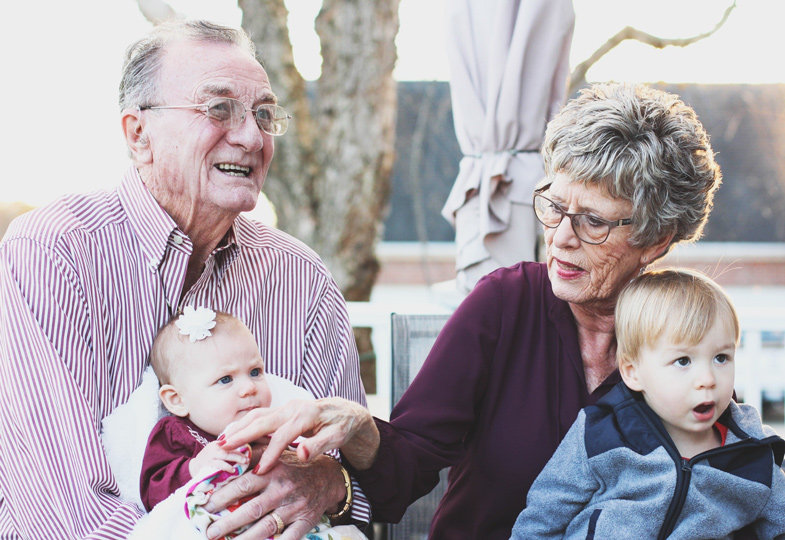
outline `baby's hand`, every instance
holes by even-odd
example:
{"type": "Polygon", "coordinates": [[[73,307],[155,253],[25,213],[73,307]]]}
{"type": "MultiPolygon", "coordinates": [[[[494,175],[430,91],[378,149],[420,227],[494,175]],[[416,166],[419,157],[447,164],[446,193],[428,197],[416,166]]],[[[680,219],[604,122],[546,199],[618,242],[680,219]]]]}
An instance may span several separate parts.
{"type": "Polygon", "coordinates": [[[233,451],[227,451],[218,445],[217,441],[213,441],[205,446],[189,463],[189,472],[193,478],[199,473],[201,469],[209,467],[212,470],[220,470],[229,473],[234,472],[234,463],[248,464],[249,460],[248,456],[244,453],[242,453],[243,447],[233,451]]]}

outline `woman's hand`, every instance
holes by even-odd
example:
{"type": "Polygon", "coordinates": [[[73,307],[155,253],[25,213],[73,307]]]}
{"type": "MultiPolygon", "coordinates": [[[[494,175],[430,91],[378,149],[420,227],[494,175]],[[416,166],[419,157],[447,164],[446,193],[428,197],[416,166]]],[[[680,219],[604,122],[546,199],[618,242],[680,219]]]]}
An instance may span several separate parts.
{"type": "Polygon", "coordinates": [[[257,409],[250,412],[241,419],[228,426],[219,442],[226,450],[232,450],[242,445],[269,436],[269,443],[253,473],[266,474],[275,466],[283,452],[297,437],[302,437],[297,446],[296,455],[302,462],[307,462],[329,450],[339,448],[345,458],[358,470],[368,469],[375,459],[379,446],[379,433],[369,411],[358,403],[337,397],[333,397],[310,401],[292,401],[283,406],[270,409],[257,409]]]}
{"type": "Polygon", "coordinates": [[[292,452],[286,451],[269,473],[260,475],[247,473],[233,480],[213,493],[204,508],[209,512],[216,512],[241,499],[247,499],[242,505],[213,523],[207,530],[208,538],[220,538],[246,524],[252,524],[250,528],[237,536],[237,540],[271,537],[279,531],[273,512],[281,519],[285,526],[280,540],[299,540],[318,523],[325,512],[335,512],[341,505],[346,496],[343,477],[338,462],[327,456],[319,456],[310,463],[302,463],[292,452]]]}

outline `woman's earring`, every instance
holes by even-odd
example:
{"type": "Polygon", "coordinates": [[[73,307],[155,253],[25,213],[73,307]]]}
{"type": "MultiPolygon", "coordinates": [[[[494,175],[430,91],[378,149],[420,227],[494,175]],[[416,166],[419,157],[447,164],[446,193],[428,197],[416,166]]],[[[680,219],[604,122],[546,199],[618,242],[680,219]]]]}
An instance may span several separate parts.
{"type": "Polygon", "coordinates": [[[640,269],[639,271],[639,275],[643,274],[646,270],[648,262],[648,260],[647,258],[643,258],[641,262],[643,263],[643,265],[640,269]]]}

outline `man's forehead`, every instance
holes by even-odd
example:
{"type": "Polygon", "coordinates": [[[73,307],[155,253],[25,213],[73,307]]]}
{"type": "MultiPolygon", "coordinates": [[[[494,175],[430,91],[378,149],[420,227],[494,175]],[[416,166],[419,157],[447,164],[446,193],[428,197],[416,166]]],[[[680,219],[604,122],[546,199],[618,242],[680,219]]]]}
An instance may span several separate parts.
{"type": "Polygon", "coordinates": [[[162,67],[163,85],[173,81],[177,87],[190,86],[193,93],[202,97],[247,97],[256,102],[275,102],[275,96],[272,91],[266,73],[261,65],[245,48],[229,43],[192,40],[180,40],[167,43],[162,67]]]}
{"type": "MultiPolygon", "coordinates": [[[[233,81],[227,80],[225,81],[208,81],[198,86],[195,93],[198,98],[206,99],[212,97],[225,97],[240,98],[245,97],[245,92],[239,88],[233,81]]],[[[260,87],[253,96],[249,97],[254,104],[263,103],[276,103],[277,99],[273,92],[267,87],[260,87]]]]}

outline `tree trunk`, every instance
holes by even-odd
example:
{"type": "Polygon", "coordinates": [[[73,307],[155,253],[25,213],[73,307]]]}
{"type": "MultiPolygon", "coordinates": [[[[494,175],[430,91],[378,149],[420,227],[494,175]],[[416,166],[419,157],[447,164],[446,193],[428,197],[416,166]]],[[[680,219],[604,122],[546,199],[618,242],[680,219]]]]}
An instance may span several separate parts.
{"type": "Polygon", "coordinates": [[[264,190],[275,206],[280,228],[304,241],[322,257],[348,300],[368,300],[380,266],[375,255],[375,246],[381,236],[389,195],[393,158],[396,105],[396,87],[392,75],[396,58],[395,39],[398,29],[398,0],[363,1],[359,0],[325,0],[315,23],[322,45],[323,66],[313,101],[309,102],[304,81],[295,68],[286,24],[287,12],[282,0],[239,0],[243,13],[243,26],[257,45],[258,52],[281,104],[293,113],[294,119],[287,134],[276,140],[276,154],[264,190]]]}

